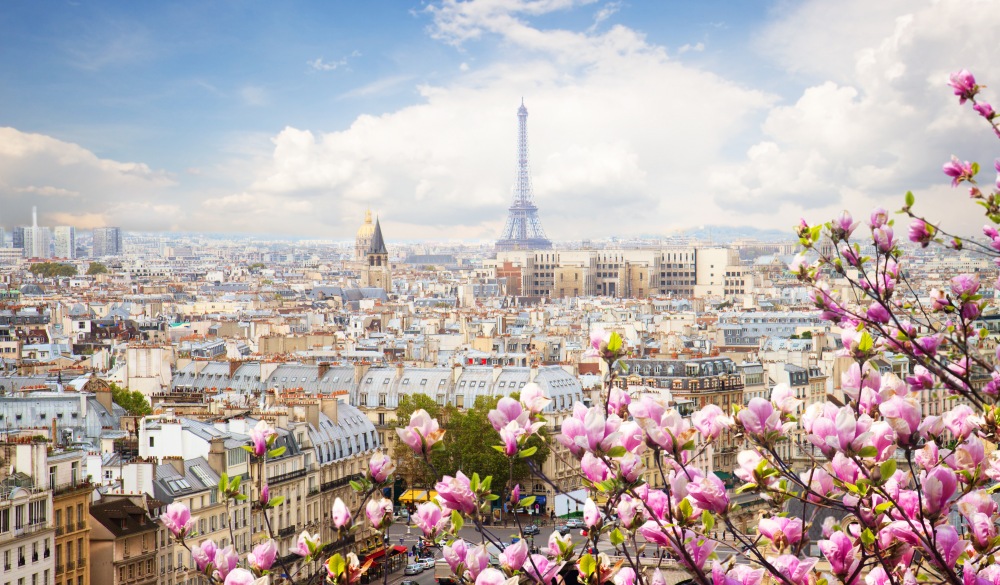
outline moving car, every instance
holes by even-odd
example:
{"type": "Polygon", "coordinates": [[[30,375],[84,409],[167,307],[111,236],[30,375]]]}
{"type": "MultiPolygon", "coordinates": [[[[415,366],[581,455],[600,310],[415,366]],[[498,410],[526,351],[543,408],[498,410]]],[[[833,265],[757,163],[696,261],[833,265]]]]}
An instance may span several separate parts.
{"type": "Polygon", "coordinates": [[[533,524],[529,524],[523,528],[523,535],[537,535],[541,532],[538,526],[533,524]]]}
{"type": "Polygon", "coordinates": [[[419,563],[416,563],[408,565],[404,568],[404,575],[417,575],[421,573],[424,569],[423,564],[419,563]]]}
{"type": "Polygon", "coordinates": [[[562,535],[566,535],[570,533],[571,529],[571,527],[567,524],[559,524],[555,529],[558,533],[562,535]]]}
{"type": "Polygon", "coordinates": [[[418,558],[415,562],[422,565],[423,569],[433,569],[435,566],[436,559],[431,557],[426,558],[418,558]]]}
{"type": "Polygon", "coordinates": [[[413,580],[405,580],[401,581],[400,585],[418,585],[418,582],[413,580]]]}
{"type": "Polygon", "coordinates": [[[455,585],[457,582],[453,573],[447,562],[443,560],[438,560],[434,566],[434,575],[437,585],[455,585]]]}

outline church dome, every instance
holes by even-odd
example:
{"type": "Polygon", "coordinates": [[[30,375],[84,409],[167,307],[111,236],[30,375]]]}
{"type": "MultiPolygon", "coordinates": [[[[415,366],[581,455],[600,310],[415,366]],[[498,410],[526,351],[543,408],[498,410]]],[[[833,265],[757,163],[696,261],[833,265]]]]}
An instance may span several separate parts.
{"type": "Polygon", "coordinates": [[[356,236],[358,240],[366,239],[370,240],[374,233],[374,227],[370,210],[366,210],[365,222],[360,227],[357,232],[356,236]]]}

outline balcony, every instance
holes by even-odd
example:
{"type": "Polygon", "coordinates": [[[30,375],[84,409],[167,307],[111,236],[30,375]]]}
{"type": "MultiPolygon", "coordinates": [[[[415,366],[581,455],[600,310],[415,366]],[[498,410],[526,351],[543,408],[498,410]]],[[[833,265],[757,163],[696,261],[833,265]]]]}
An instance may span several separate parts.
{"type": "Polygon", "coordinates": [[[81,569],[85,568],[86,566],[86,558],[79,558],[77,561],[77,566],[81,569]]]}
{"type": "Polygon", "coordinates": [[[343,477],[339,479],[321,484],[320,491],[324,492],[349,485],[350,481],[361,479],[361,474],[354,474],[354,475],[343,477]]]}
{"type": "Polygon", "coordinates": [[[79,531],[87,529],[87,523],[82,521],[76,523],[76,530],[79,531]]]}
{"type": "Polygon", "coordinates": [[[278,531],[279,537],[286,537],[291,536],[296,534],[297,530],[296,526],[292,525],[283,528],[278,531]]]}
{"type": "Polygon", "coordinates": [[[57,497],[79,491],[90,490],[94,488],[90,481],[83,479],[85,480],[80,480],[72,481],[56,485],[52,488],[54,498],[57,497]]]}
{"type": "MultiPolygon", "coordinates": [[[[60,564],[55,566],[55,573],[57,576],[65,572],[65,566],[60,564]]],[[[10,570],[10,567],[8,565],[7,570],[10,570]]]]}
{"type": "Polygon", "coordinates": [[[273,487],[278,484],[299,478],[304,477],[308,472],[304,469],[294,471],[274,476],[268,479],[268,484],[273,487]]]}
{"type": "Polygon", "coordinates": [[[61,525],[60,525],[56,527],[56,536],[62,536],[65,532],[65,528],[61,525]]]}
{"type": "Polygon", "coordinates": [[[67,571],[71,571],[75,569],[75,563],[71,561],[69,562],[67,562],[66,569],[67,571]]]}

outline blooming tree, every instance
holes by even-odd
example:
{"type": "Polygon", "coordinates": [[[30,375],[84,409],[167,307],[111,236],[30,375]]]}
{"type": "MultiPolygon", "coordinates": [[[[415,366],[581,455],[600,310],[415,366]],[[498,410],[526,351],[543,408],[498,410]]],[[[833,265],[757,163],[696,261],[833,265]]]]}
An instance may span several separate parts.
{"type": "MultiPolygon", "coordinates": [[[[847,213],[823,225],[800,224],[797,231],[804,250],[791,268],[811,288],[813,304],[842,330],[843,355],[850,363],[841,380],[842,393],[805,407],[787,386],[777,386],[768,399],[756,398],[728,413],[711,404],[687,418],[659,393],[635,395],[613,384],[627,350],[619,334],[598,332],[592,336],[590,354],[603,360],[608,370],[600,400],[590,406],[577,402],[554,438],[576,461],[581,481],[590,493],[581,503],[588,544],[578,548],[570,537],[554,532],[544,547],[533,553],[523,539],[506,547],[485,522],[495,502],[528,507],[535,497],[522,495],[513,472],[516,462],[534,456],[550,399],[537,384],[525,386],[518,397],[501,397],[488,416],[495,450],[508,461],[508,473],[482,477],[473,469],[440,476],[431,455],[443,448],[444,428],[424,410],[415,410],[397,434],[410,453],[436,477],[437,500],[418,505],[411,521],[426,540],[436,545],[459,582],[474,585],[553,584],[572,572],[586,585],[666,585],[664,574],[646,563],[647,551],[684,569],[698,585],[759,585],[765,580],[786,585],[915,585],[919,582],[965,585],[1000,585],[998,506],[992,495],[1000,478],[1000,457],[997,453],[1000,377],[980,317],[986,304],[977,275],[955,275],[944,290],[924,290],[900,265],[904,255],[887,210],[876,209],[864,228],[847,213]],[[736,433],[746,447],[737,457],[735,495],[714,473],[705,473],[692,463],[725,433],[736,433]],[[751,494],[766,503],[752,531],[738,528],[736,494],[751,494]],[[872,361],[889,352],[906,358],[913,368],[903,377],[876,369],[872,361]],[[809,528],[821,526],[820,557],[810,556],[809,528]],[[927,414],[921,406],[930,399],[942,401],[942,414],[927,414]],[[469,523],[477,528],[478,542],[465,541],[460,531],[469,523]],[[720,548],[719,529],[733,536],[740,546],[720,548]],[[790,441],[799,457],[795,462],[779,455],[790,441]],[[488,544],[503,552],[491,560],[488,544]]],[[[254,496],[269,532],[245,559],[208,541],[198,542],[190,512],[180,504],[170,504],[162,521],[210,581],[227,585],[297,579],[297,571],[281,566],[267,514],[277,504],[262,479],[264,461],[280,455],[273,430],[263,422],[253,430],[248,450],[256,467],[254,496]]],[[[912,193],[899,213],[910,218],[909,239],[916,244],[954,250],[972,248],[1000,259],[1000,179],[986,192],[977,182],[978,165],[954,159],[942,168],[955,186],[969,185],[970,197],[987,210],[986,244],[951,234],[916,213],[912,193]]],[[[393,480],[394,462],[385,454],[375,454],[363,480],[352,482],[362,501],[354,512],[338,499],[331,512],[332,523],[343,534],[366,522],[381,533],[392,524],[392,504],[380,494],[393,480]]],[[[325,580],[341,585],[357,582],[367,569],[353,553],[328,555],[318,536],[303,532],[293,550],[304,562],[325,564],[325,580]]],[[[964,70],[950,79],[957,96],[986,120],[999,137],[997,114],[978,97],[982,87],[964,70]]],[[[242,499],[238,480],[223,478],[219,488],[227,501],[242,499]]]]}

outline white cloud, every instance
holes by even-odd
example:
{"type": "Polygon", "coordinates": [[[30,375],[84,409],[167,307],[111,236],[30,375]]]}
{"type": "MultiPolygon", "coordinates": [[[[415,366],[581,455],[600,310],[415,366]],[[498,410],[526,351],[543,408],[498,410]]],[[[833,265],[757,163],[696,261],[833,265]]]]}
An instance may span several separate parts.
{"type": "Polygon", "coordinates": [[[267,106],[270,100],[267,91],[263,87],[255,86],[246,86],[240,89],[240,95],[246,105],[255,106],[267,106]]]}
{"type": "Polygon", "coordinates": [[[700,42],[693,45],[691,44],[685,44],[679,47],[677,51],[679,55],[684,54],[688,52],[700,52],[704,51],[705,47],[704,43],[700,42]]]}

